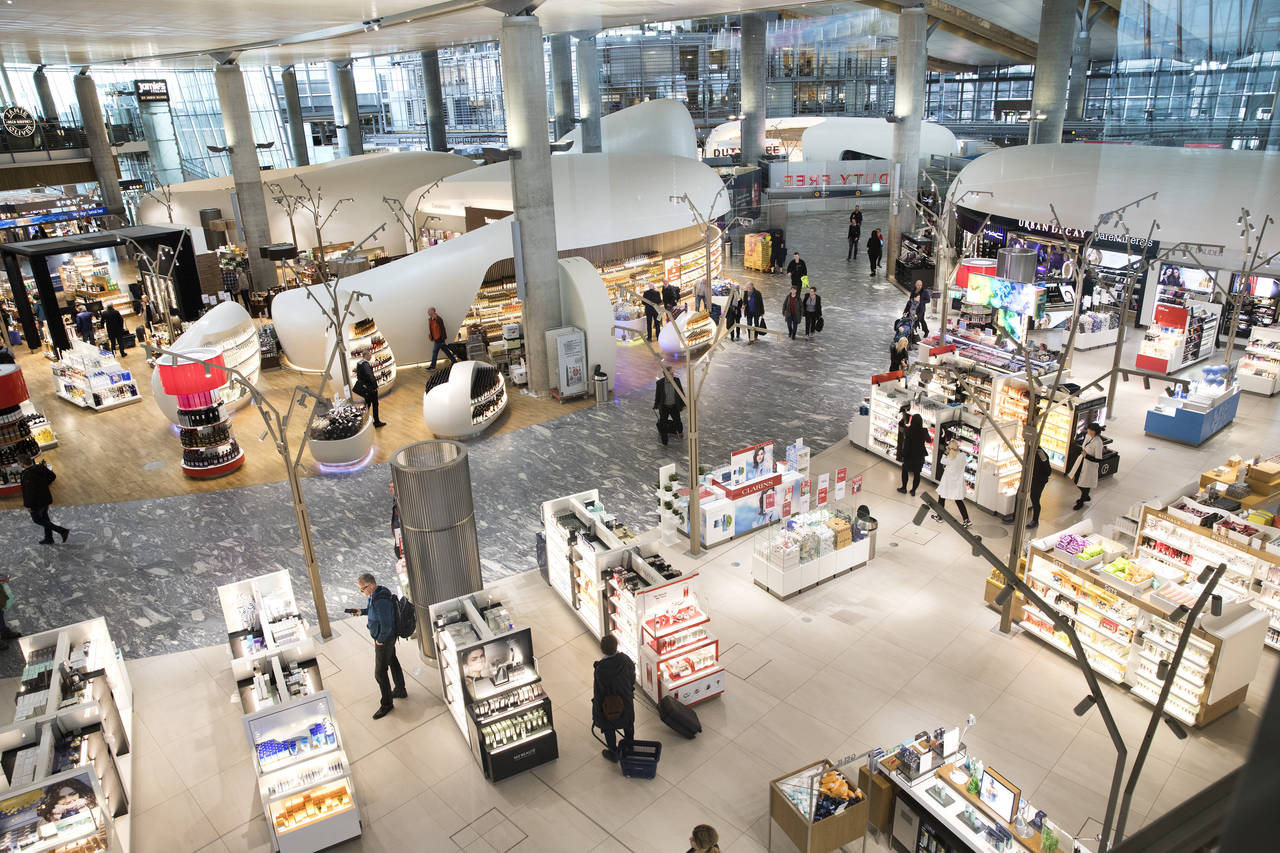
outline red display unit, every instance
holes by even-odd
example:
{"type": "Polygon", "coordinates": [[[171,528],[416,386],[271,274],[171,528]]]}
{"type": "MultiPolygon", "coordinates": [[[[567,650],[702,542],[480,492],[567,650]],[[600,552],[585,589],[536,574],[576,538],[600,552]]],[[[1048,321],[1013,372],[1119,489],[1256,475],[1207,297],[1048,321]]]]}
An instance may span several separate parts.
{"type": "Polygon", "coordinates": [[[183,449],[182,470],[186,476],[196,479],[210,479],[230,474],[243,465],[245,455],[232,434],[228,416],[223,409],[219,389],[227,383],[227,371],[216,369],[224,365],[222,352],[211,349],[201,349],[183,353],[199,361],[184,361],[167,355],[156,365],[165,392],[176,397],[179,434],[183,449]]]}
{"type": "Polygon", "coordinates": [[[28,399],[28,391],[20,368],[12,364],[0,365],[0,497],[20,495],[22,466],[18,459],[23,453],[37,458],[40,450],[38,442],[32,436],[22,404],[28,399]]]}

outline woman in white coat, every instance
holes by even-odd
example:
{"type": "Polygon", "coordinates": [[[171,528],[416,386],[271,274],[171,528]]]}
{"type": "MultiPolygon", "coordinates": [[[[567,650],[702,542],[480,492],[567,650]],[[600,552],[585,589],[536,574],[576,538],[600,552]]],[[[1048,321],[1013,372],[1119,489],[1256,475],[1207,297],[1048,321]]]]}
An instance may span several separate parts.
{"type": "Polygon", "coordinates": [[[1072,510],[1081,510],[1090,499],[1090,490],[1098,485],[1100,461],[1105,451],[1105,445],[1101,436],[1103,429],[1097,422],[1088,424],[1082,447],[1068,473],[1080,490],[1080,494],[1072,510]]]}
{"type": "MultiPolygon", "coordinates": [[[[965,505],[966,487],[964,476],[966,456],[960,449],[957,442],[953,440],[947,445],[947,453],[941,462],[944,466],[942,475],[937,488],[938,501],[940,509],[945,506],[945,501],[949,499],[956,502],[964,527],[968,528],[972,525],[965,505]]],[[[933,514],[934,520],[942,520],[939,515],[933,514]]]]}

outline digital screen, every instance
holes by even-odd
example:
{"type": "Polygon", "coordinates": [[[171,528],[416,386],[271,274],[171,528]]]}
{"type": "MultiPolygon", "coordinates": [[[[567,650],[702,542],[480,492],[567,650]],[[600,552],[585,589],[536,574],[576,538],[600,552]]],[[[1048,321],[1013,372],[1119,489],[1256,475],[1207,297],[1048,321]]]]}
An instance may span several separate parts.
{"type": "Polygon", "coordinates": [[[970,273],[964,300],[971,304],[985,305],[994,309],[1000,325],[1010,337],[1022,342],[1025,337],[1028,318],[1035,318],[1041,315],[1045,301],[1045,289],[1034,284],[1017,282],[977,273],[970,273]]]}
{"type": "Polygon", "coordinates": [[[1130,266],[1143,260],[1142,254],[1136,253],[1132,255],[1120,252],[1105,250],[1090,249],[1088,256],[1091,263],[1096,266],[1108,269],[1119,270],[1127,270],[1130,266]]]}
{"type": "Polygon", "coordinates": [[[1252,296],[1262,298],[1268,298],[1275,297],[1280,289],[1280,282],[1275,278],[1255,276],[1244,277],[1236,274],[1232,291],[1237,292],[1243,291],[1252,296]]]}
{"type": "Polygon", "coordinates": [[[1198,268],[1172,265],[1163,265],[1158,283],[1163,287],[1172,287],[1204,292],[1211,292],[1215,284],[1214,275],[1198,268]]]}
{"type": "Polygon", "coordinates": [[[1059,277],[1064,275],[1063,269],[1069,257],[1066,248],[1062,245],[1046,242],[1023,235],[1014,235],[1009,242],[1009,247],[1021,247],[1035,250],[1037,254],[1037,271],[1039,275],[1059,277]]]}
{"type": "Polygon", "coordinates": [[[980,784],[979,793],[980,800],[995,814],[1007,823],[1012,822],[1019,798],[1019,792],[1000,776],[987,768],[983,774],[980,784]]]}

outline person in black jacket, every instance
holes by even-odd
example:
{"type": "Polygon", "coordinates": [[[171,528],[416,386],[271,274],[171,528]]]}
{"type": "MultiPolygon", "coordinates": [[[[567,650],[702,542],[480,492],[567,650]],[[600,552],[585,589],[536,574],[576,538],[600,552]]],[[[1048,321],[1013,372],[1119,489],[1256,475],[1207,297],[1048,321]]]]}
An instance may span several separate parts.
{"type": "Polygon", "coordinates": [[[125,354],[123,338],[126,333],[123,317],[113,304],[108,304],[101,316],[102,321],[109,341],[109,349],[113,352],[118,352],[122,358],[125,354]]]}
{"type": "Polygon", "coordinates": [[[683,435],[684,432],[680,414],[685,407],[682,382],[673,373],[674,385],[664,374],[658,380],[655,386],[655,394],[653,408],[658,411],[657,427],[663,446],[667,445],[671,434],[683,435]]]}
{"type": "Polygon", "coordinates": [[[908,364],[909,354],[909,339],[905,337],[899,337],[891,344],[890,353],[890,372],[905,370],[908,364]]]}
{"type": "Polygon", "coordinates": [[[21,489],[24,505],[29,511],[33,522],[44,529],[44,537],[39,544],[54,544],[53,534],[57,532],[65,543],[69,535],[69,529],[56,524],[50,519],[49,508],[52,503],[50,484],[56,479],[56,475],[43,463],[37,465],[30,455],[20,455],[19,461],[23,468],[20,478],[21,489]]]}
{"type": "Polygon", "coordinates": [[[926,314],[932,298],[932,292],[923,284],[922,280],[917,279],[904,309],[904,314],[911,314],[914,318],[923,335],[927,337],[930,333],[927,323],[926,314]]]}
{"type": "Polygon", "coordinates": [[[791,341],[795,339],[802,311],[798,285],[793,284],[788,294],[783,300],[782,313],[791,341]]]}
{"type": "Polygon", "coordinates": [[[802,278],[807,275],[807,264],[801,258],[799,252],[794,252],[792,261],[787,264],[786,271],[790,274],[792,286],[798,289],[802,286],[802,278]]]}
{"type": "Polygon", "coordinates": [[[764,314],[763,298],[760,292],[751,282],[747,282],[742,297],[742,313],[745,324],[749,327],[747,331],[747,339],[749,344],[758,338],[760,334],[756,329],[763,328],[762,321],[764,314]]]}
{"type": "Polygon", "coordinates": [[[818,322],[822,317],[821,297],[812,285],[801,299],[805,325],[804,330],[805,337],[811,339],[813,334],[817,331],[818,322]]]}
{"type": "Polygon", "coordinates": [[[928,433],[924,426],[921,415],[914,414],[906,431],[905,441],[901,448],[901,486],[896,490],[900,493],[907,493],[908,475],[915,475],[910,491],[910,496],[915,496],[920,483],[921,473],[927,453],[928,433]]]}
{"type": "Polygon", "coordinates": [[[879,229],[874,229],[867,241],[867,254],[870,265],[870,271],[873,276],[876,274],[880,261],[883,249],[883,241],[880,235],[879,229]]]}
{"type": "Polygon", "coordinates": [[[1026,525],[1027,529],[1038,527],[1041,509],[1041,496],[1051,476],[1052,470],[1049,456],[1042,447],[1038,447],[1033,464],[1030,492],[1030,505],[1032,512],[1032,516],[1026,525]]]}
{"type": "Polygon", "coordinates": [[[725,316],[725,323],[729,339],[735,341],[739,340],[741,332],[740,324],[742,319],[742,295],[737,286],[733,285],[728,295],[725,316]]]}
{"type": "Polygon", "coordinates": [[[616,762],[620,756],[619,747],[624,747],[634,739],[635,712],[634,707],[635,664],[625,653],[619,652],[617,638],[611,634],[605,634],[599,644],[604,657],[594,663],[592,710],[592,721],[594,726],[602,730],[607,746],[601,753],[605,759],[616,762]],[[618,742],[616,733],[621,730],[623,734],[622,741],[618,742]]]}
{"type": "Polygon", "coordinates": [[[376,380],[371,363],[366,359],[360,359],[355,368],[356,381],[352,389],[353,393],[363,398],[366,408],[370,409],[372,414],[374,427],[378,428],[386,425],[379,419],[378,406],[379,398],[376,380]]]}
{"type": "Polygon", "coordinates": [[[662,324],[661,313],[663,309],[663,297],[650,281],[641,297],[644,309],[646,322],[646,336],[649,341],[654,340],[654,335],[660,332],[662,324]]]}
{"type": "Polygon", "coordinates": [[[861,232],[861,216],[860,212],[855,211],[855,214],[851,214],[848,229],[848,248],[847,261],[857,258],[861,232]]]}

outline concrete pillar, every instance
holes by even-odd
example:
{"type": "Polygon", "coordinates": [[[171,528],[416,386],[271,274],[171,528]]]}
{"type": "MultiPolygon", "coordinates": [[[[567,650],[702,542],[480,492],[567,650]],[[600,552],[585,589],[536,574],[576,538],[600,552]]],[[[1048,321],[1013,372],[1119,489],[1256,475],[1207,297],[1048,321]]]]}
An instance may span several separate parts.
{"type": "Polygon", "coordinates": [[[266,199],[253,131],[250,111],[242,72],[235,60],[219,63],[215,71],[215,80],[229,154],[240,217],[240,226],[245,238],[252,282],[254,290],[265,290],[275,285],[278,281],[275,264],[261,257],[260,248],[271,243],[266,199]]]}
{"type": "Polygon", "coordinates": [[[521,15],[505,17],[500,26],[499,41],[508,145],[514,157],[510,160],[515,218],[518,225],[517,266],[524,273],[523,314],[531,392],[544,395],[550,387],[545,332],[560,326],[562,321],[550,148],[547,136],[547,107],[541,27],[536,17],[521,15]]]}
{"type": "Polygon", "coordinates": [[[45,122],[58,123],[58,113],[56,105],[48,79],[44,72],[45,65],[38,65],[33,75],[33,80],[40,106],[41,116],[45,122]]]}
{"type": "Polygon", "coordinates": [[[158,183],[162,185],[170,185],[183,182],[185,178],[181,161],[181,157],[169,101],[161,102],[143,102],[138,104],[139,116],[147,146],[153,172],[158,183]]]}
{"type": "Polygon", "coordinates": [[[8,76],[7,70],[2,62],[0,62],[0,88],[6,105],[12,105],[16,104],[16,100],[15,91],[8,76]]]}
{"type": "Polygon", "coordinates": [[[120,217],[124,215],[124,204],[119,182],[118,166],[109,142],[96,86],[86,67],[74,77],[74,88],[95,174],[101,189],[102,198],[110,214],[120,217]]]}
{"type": "Polygon", "coordinates": [[[570,36],[566,34],[560,34],[550,37],[550,70],[554,115],[554,138],[558,140],[571,131],[574,125],[573,106],[573,73],[570,42],[570,36]]]}
{"type": "Polygon", "coordinates": [[[578,40],[576,62],[578,75],[579,111],[581,122],[581,151],[587,153],[598,153],[602,151],[602,141],[600,125],[602,114],[602,105],[600,87],[600,70],[596,40],[592,37],[578,40]]]}
{"type": "Polygon", "coordinates": [[[339,157],[357,156],[363,154],[362,137],[360,127],[357,97],[352,69],[352,59],[342,61],[329,61],[328,66],[328,77],[331,101],[335,119],[335,124],[341,126],[338,135],[339,157]]]}
{"type": "Polygon", "coordinates": [[[885,258],[887,277],[894,277],[900,248],[901,235],[913,231],[916,221],[915,201],[918,197],[921,125],[925,104],[925,80],[927,72],[927,21],[924,7],[904,8],[899,16],[895,82],[895,121],[893,131],[890,215],[885,258]]]}
{"type": "Polygon", "coordinates": [[[1077,31],[1076,14],[1076,0],[1042,0],[1040,26],[1031,105],[1032,118],[1029,129],[1028,140],[1030,144],[1060,144],[1066,110],[1068,75],[1072,59],[1072,45],[1077,31]],[[1035,121],[1036,114],[1043,114],[1047,117],[1042,121],[1035,121]]]}
{"type": "Polygon", "coordinates": [[[309,151],[306,128],[302,119],[300,98],[296,73],[293,66],[287,66],[282,71],[282,81],[286,111],[286,118],[293,162],[295,166],[309,165],[309,151]]]}
{"type": "Polygon", "coordinates": [[[747,14],[742,16],[741,25],[741,148],[741,162],[744,166],[755,165],[764,152],[765,143],[766,93],[766,28],[764,18],[758,14],[747,14]]]}
{"type": "Polygon", "coordinates": [[[443,99],[441,78],[437,50],[422,51],[421,57],[425,94],[425,116],[430,150],[442,152],[449,150],[446,128],[446,113],[443,99]]]}
{"type": "Polygon", "coordinates": [[[1082,28],[1075,38],[1072,52],[1066,116],[1066,121],[1077,122],[1084,120],[1084,111],[1087,74],[1091,50],[1091,38],[1088,31],[1082,28]]]}

